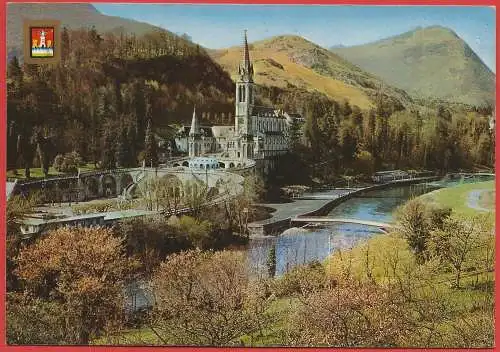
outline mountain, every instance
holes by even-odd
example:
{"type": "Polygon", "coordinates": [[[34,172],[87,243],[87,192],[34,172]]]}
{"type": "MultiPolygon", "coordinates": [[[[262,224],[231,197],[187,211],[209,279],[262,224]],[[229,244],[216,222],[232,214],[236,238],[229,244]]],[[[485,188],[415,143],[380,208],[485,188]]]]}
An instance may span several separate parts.
{"type": "Polygon", "coordinates": [[[98,32],[102,33],[110,31],[116,33],[122,32],[133,33],[140,35],[153,31],[165,31],[164,29],[145,23],[118,17],[103,15],[90,4],[76,3],[67,4],[29,3],[10,3],[7,9],[7,41],[8,59],[15,55],[22,56],[23,29],[23,18],[36,19],[52,19],[61,21],[61,26],[65,26],[72,29],[87,28],[95,27],[98,32]]]}
{"type": "Polygon", "coordinates": [[[495,97],[495,75],[482,61],[466,42],[450,29],[438,26],[424,27],[403,34],[363,45],[341,48],[330,48],[333,52],[364,69],[379,76],[390,84],[405,90],[418,97],[427,98],[436,98],[448,101],[481,106],[487,104],[493,104],[495,97]]]}
{"type": "MultiPolygon", "coordinates": [[[[254,64],[255,78],[256,84],[286,88],[292,86],[311,91],[316,90],[340,102],[346,99],[362,108],[372,107],[377,96],[381,91],[404,106],[412,102],[409,96],[402,90],[388,86],[377,77],[359,68],[336,54],[309,41],[299,36],[283,35],[250,44],[250,55],[254,64]]],[[[236,79],[237,67],[241,59],[241,47],[233,47],[226,49],[208,51],[210,55],[234,78],[236,79]]]]}

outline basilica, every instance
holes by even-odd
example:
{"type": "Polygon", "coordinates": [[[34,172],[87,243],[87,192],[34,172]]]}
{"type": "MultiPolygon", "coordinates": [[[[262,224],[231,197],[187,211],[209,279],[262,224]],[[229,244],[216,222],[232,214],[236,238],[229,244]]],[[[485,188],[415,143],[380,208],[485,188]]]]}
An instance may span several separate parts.
{"type": "Polygon", "coordinates": [[[235,116],[234,125],[203,127],[201,126],[195,109],[194,109],[190,128],[184,127],[179,130],[175,140],[176,146],[179,151],[187,152],[191,158],[207,155],[216,155],[243,160],[252,159],[266,168],[272,167],[276,158],[288,152],[289,148],[288,132],[292,124],[296,123],[303,124],[303,118],[297,114],[289,114],[281,110],[270,107],[259,106],[255,104],[255,84],[253,80],[254,71],[249,52],[246,31],[244,36],[242,60],[238,69],[238,79],[236,83],[235,116]]]}

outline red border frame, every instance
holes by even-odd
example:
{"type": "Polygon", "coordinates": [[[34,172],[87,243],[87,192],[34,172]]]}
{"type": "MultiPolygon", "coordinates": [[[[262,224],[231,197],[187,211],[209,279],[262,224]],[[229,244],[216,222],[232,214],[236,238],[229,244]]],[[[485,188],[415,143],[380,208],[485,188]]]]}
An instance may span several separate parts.
{"type": "MultiPolygon", "coordinates": [[[[495,7],[500,0],[379,0],[247,0],[139,0],[121,0],[115,1],[99,0],[87,1],[64,0],[54,1],[50,0],[42,1],[36,0],[18,1],[14,0],[10,3],[37,2],[72,3],[76,2],[99,3],[113,2],[128,3],[170,3],[227,4],[279,4],[290,5],[294,4],[311,5],[449,5],[476,6],[491,6],[495,7]]],[[[178,347],[136,347],[120,346],[116,347],[76,346],[6,346],[5,309],[5,303],[6,283],[5,279],[0,279],[0,350],[25,352],[34,351],[130,351],[248,351],[250,348],[178,347]]],[[[0,59],[0,70],[2,74],[0,82],[0,139],[3,143],[0,152],[0,165],[6,164],[6,67],[6,41],[6,30],[7,0],[0,0],[1,5],[0,12],[0,59]]],[[[6,206],[5,194],[6,180],[6,167],[2,166],[0,170],[0,221],[0,257],[4,258],[0,262],[0,276],[5,277],[5,252],[6,248],[5,235],[6,230],[5,226],[6,206]]],[[[258,348],[259,351],[298,351],[315,350],[315,348],[284,348],[258,348]]],[[[500,53],[498,42],[500,35],[498,15],[496,21],[496,74],[500,66],[497,61],[500,53]]],[[[495,270],[495,302],[498,302],[500,270],[495,270]]],[[[426,349],[386,349],[393,351],[422,351],[426,349]]],[[[495,326],[497,326],[500,316],[500,310],[495,309],[495,326]]],[[[497,138],[495,145],[495,152],[498,157],[500,153],[500,145],[497,138]]],[[[497,80],[496,85],[496,103],[500,97],[499,85],[497,80]]],[[[433,351],[446,351],[461,350],[465,351],[471,349],[433,349],[433,351]]],[[[369,349],[344,349],[350,351],[382,350],[371,348],[369,349]]],[[[499,330],[495,329],[495,346],[500,336],[499,330]]],[[[496,236],[496,248],[500,248],[500,237],[496,236]]],[[[500,160],[495,159],[495,172],[500,164],[500,160]]],[[[474,351],[489,351],[497,349],[474,349],[474,351]]],[[[500,218],[497,211],[495,214],[497,226],[500,218]]],[[[496,196],[496,204],[498,204],[500,197],[497,191],[496,196]]],[[[497,189],[500,183],[497,177],[495,185],[497,189]]],[[[497,134],[499,129],[496,124],[497,134]]]]}

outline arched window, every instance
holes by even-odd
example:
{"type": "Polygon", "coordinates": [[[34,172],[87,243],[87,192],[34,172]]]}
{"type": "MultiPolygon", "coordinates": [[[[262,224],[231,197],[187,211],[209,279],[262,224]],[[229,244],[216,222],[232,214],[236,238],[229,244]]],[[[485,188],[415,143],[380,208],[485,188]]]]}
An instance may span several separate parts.
{"type": "Polygon", "coordinates": [[[240,86],[240,92],[239,96],[240,98],[240,102],[245,102],[246,98],[245,86],[240,86]]]}

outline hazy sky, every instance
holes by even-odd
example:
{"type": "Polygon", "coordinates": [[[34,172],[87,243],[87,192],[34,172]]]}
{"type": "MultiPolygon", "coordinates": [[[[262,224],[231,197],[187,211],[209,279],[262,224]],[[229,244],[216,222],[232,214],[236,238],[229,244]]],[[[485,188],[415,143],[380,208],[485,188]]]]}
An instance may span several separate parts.
{"type": "Polygon", "coordinates": [[[104,14],[134,19],[162,27],[177,33],[187,33],[194,41],[208,48],[221,48],[240,44],[243,30],[248,29],[249,42],[281,34],[296,34],[325,47],[340,45],[348,46],[365,43],[402,33],[420,26],[440,25],[450,28],[463,38],[491,69],[495,72],[495,9],[490,7],[456,6],[452,7],[430,6],[335,6],[245,5],[187,5],[165,4],[93,4],[100,11],[104,14]]]}

